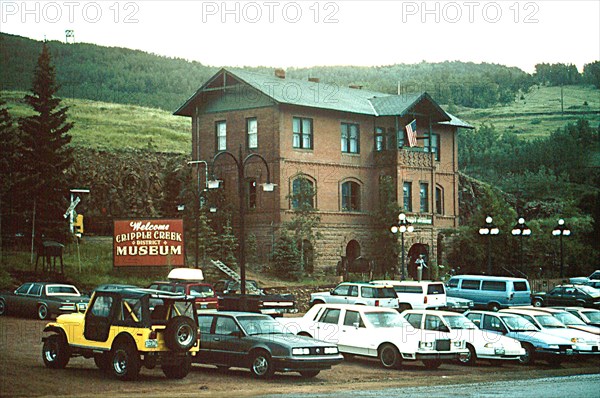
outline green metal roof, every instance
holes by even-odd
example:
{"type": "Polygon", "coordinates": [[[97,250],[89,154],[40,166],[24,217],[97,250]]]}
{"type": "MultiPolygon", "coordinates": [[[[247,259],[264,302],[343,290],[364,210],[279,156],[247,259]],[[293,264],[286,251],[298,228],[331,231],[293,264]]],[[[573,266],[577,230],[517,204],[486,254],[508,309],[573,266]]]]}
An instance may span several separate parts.
{"type": "Polygon", "coordinates": [[[473,127],[444,111],[426,92],[395,95],[362,89],[339,86],[334,84],[287,78],[280,78],[276,76],[252,72],[242,69],[222,69],[208,81],[173,114],[187,116],[192,116],[192,105],[197,97],[206,91],[210,90],[209,85],[225,74],[241,82],[246,84],[280,104],[285,104],[377,116],[402,116],[415,112],[415,107],[426,105],[429,111],[435,114],[435,120],[440,123],[458,127],[472,128],[473,127]]]}

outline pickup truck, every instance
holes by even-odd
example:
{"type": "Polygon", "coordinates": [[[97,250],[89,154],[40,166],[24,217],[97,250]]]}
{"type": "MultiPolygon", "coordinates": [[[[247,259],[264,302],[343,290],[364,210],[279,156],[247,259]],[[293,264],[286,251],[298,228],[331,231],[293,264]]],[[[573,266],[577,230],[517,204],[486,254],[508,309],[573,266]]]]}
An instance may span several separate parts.
{"type": "Polygon", "coordinates": [[[311,293],[310,305],[321,304],[353,304],[393,308],[398,309],[399,305],[398,298],[394,289],[390,286],[377,285],[372,283],[352,282],[345,282],[340,284],[328,292],[311,293]]]}
{"type": "Polygon", "coordinates": [[[196,307],[198,311],[209,309],[217,309],[218,305],[218,298],[211,284],[202,282],[188,281],[155,281],[147,288],[157,290],[188,295],[194,297],[196,303],[196,307]]]}
{"type": "Polygon", "coordinates": [[[235,280],[221,280],[213,284],[219,299],[219,310],[228,311],[241,311],[258,312],[276,317],[281,316],[286,313],[294,313],[298,312],[294,295],[290,294],[270,294],[261,289],[256,281],[252,280],[246,280],[246,295],[240,294],[240,283],[235,280]]]}

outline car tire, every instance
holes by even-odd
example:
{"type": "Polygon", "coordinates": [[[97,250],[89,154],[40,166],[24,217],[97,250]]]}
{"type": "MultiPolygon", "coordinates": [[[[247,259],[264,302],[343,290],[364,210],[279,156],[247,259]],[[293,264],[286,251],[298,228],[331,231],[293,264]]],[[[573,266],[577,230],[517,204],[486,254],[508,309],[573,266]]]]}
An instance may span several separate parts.
{"type": "Polygon", "coordinates": [[[489,303],[488,306],[487,305],[489,311],[498,312],[500,309],[500,305],[497,303],[491,302],[493,303],[489,303]]]}
{"type": "Polygon", "coordinates": [[[542,307],[543,305],[542,301],[538,299],[534,299],[532,302],[532,305],[535,307],[542,307]]]}
{"type": "Polygon", "coordinates": [[[189,373],[191,369],[191,357],[186,356],[182,363],[175,365],[163,365],[162,370],[165,375],[168,379],[182,379],[186,377],[189,373]]]}
{"type": "Polygon", "coordinates": [[[110,371],[114,377],[120,380],[135,380],[139,374],[141,367],[140,357],[134,344],[130,342],[120,342],[115,345],[111,351],[109,365],[110,371]]]}
{"type": "Polygon", "coordinates": [[[411,304],[401,303],[398,308],[398,312],[400,312],[400,313],[407,310],[411,310],[412,308],[411,304]]]}
{"type": "Polygon", "coordinates": [[[110,353],[95,353],[94,356],[94,362],[97,367],[101,370],[105,372],[109,370],[110,366],[110,353]]]}
{"type": "Polygon", "coordinates": [[[399,369],[402,363],[402,358],[399,351],[397,347],[390,343],[386,343],[381,346],[378,350],[378,357],[382,366],[387,369],[399,369]]]}
{"type": "Polygon", "coordinates": [[[197,338],[197,327],[191,318],[184,316],[177,316],[170,319],[167,323],[164,335],[165,343],[170,350],[177,352],[185,352],[192,348],[196,342],[197,338]]]}
{"type": "Polygon", "coordinates": [[[48,308],[46,304],[42,303],[37,308],[37,315],[40,320],[46,320],[50,317],[50,313],[48,308]]]}
{"type": "Polygon", "coordinates": [[[467,344],[467,348],[469,352],[466,358],[463,359],[463,357],[459,357],[459,361],[462,365],[466,365],[471,366],[475,365],[477,358],[476,353],[474,348],[471,344],[467,344]]]}
{"type": "Polygon", "coordinates": [[[521,356],[520,356],[518,360],[520,364],[525,365],[533,365],[535,361],[535,348],[530,344],[525,344],[524,342],[523,347],[525,350],[525,354],[521,356]]]}
{"type": "Polygon", "coordinates": [[[423,360],[423,365],[424,363],[425,368],[431,370],[439,368],[442,363],[442,361],[438,359],[430,359],[426,360],[423,360]]]}
{"type": "Polygon", "coordinates": [[[325,304],[324,301],[320,300],[316,300],[310,303],[310,305],[311,309],[314,305],[321,304],[325,304]]]}
{"type": "Polygon", "coordinates": [[[265,351],[261,350],[256,352],[251,356],[250,367],[250,371],[255,377],[264,379],[269,378],[274,374],[274,367],[271,356],[265,351]]]}
{"type": "Polygon", "coordinates": [[[45,339],[44,344],[43,343],[42,354],[43,360],[46,367],[56,369],[64,369],[70,360],[70,348],[63,335],[54,334],[45,339]]]}
{"type": "Polygon", "coordinates": [[[4,299],[0,299],[0,316],[5,314],[7,310],[7,308],[6,303],[4,299]]]}
{"type": "Polygon", "coordinates": [[[312,371],[301,371],[299,372],[303,379],[304,378],[313,378],[317,376],[320,372],[319,370],[314,370],[312,371]]]}

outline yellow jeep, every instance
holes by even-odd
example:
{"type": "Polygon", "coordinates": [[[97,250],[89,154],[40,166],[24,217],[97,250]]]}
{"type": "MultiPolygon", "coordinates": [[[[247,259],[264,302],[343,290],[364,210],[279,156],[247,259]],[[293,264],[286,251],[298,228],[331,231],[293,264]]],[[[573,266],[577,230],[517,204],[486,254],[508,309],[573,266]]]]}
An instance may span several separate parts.
{"type": "Polygon", "coordinates": [[[167,378],[180,379],[186,377],[191,367],[191,359],[199,350],[200,333],[198,329],[197,316],[194,297],[140,288],[125,288],[120,290],[98,290],[92,296],[85,313],[75,313],[59,316],[55,322],[48,323],[43,332],[51,333],[44,337],[42,354],[45,365],[50,368],[60,369],[65,368],[71,357],[78,356],[93,358],[97,367],[110,373],[118,379],[131,380],[137,378],[142,365],[150,369],[159,364],[167,378]]]}

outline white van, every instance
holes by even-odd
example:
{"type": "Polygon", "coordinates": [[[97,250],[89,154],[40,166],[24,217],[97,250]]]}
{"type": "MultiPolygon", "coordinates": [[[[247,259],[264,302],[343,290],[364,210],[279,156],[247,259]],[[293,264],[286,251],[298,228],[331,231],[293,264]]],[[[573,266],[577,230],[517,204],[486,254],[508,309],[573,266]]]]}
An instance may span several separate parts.
{"type": "Polygon", "coordinates": [[[385,280],[371,281],[371,283],[392,286],[394,289],[398,298],[399,307],[399,311],[403,311],[409,309],[438,309],[446,306],[446,293],[444,284],[442,282],[426,281],[405,281],[385,280]]]}

